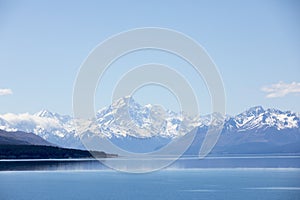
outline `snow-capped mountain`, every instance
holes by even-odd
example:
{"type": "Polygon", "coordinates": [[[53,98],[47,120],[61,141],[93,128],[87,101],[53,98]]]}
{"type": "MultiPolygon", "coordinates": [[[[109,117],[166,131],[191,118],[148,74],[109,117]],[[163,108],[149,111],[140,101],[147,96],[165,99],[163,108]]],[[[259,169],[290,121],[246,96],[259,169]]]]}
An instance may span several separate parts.
{"type": "MultiPolygon", "coordinates": [[[[129,141],[135,141],[128,146],[135,146],[140,140],[147,141],[144,139],[155,138],[150,143],[157,143],[156,148],[167,143],[173,138],[179,137],[198,127],[198,132],[204,133],[211,124],[211,115],[196,117],[191,117],[176,113],[165,109],[160,106],[150,104],[143,106],[134,101],[133,97],[124,97],[114,102],[109,106],[99,110],[96,114],[95,120],[88,122],[88,126],[81,131],[75,131],[78,122],[70,116],[62,115],[45,110],[32,114],[25,113],[23,114],[14,114],[8,113],[0,116],[0,129],[8,131],[22,131],[35,133],[50,142],[65,147],[84,148],[80,141],[80,136],[86,132],[91,132],[109,138],[116,143],[121,145],[125,144],[129,141]]],[[[282,111],[274,109],[263,109],[260,105],[235,116],[226,116],[222,134],[240,133],[251,134],[282,133],[291,132],[300,135],[300,122],[298,114],[288,111],[282,111]]]]}
{"type": "Polygon", "coordinates": [[[71,117],[67,116],[60,115],[46,110],[41,111],[34,114],[25,113],[21,114],[16,114],[8,113],[0,116],[0,129],[8,131],[22,131],[30,133],[34,133],[39,136],[54,144],[61,146],[70,147],[83,147],[80,144],[79,138],[76,134],[74,128],[74,124],[73,126],[74,121],[71,117]]]}
{"type": "Polygon", "coordinates": [[[275,109],[264,109],[260,106],[256,106],[251,108],[245,112],[241,113],[234,117],[229,117],[225,123],[224,130],[228,132],[248,132],[257,133],[262,132],[269,131],[294,130],[299,130],[300,124],[299,115],[290,111],[282,111],[275,109]]]}
{"type": "Polygon", "coordinates": [[[112,136],[121,137],[128,136],[140,138],[147,138],[155,136],[168,137],[177,137],[185,134],[190,131],[197,126],[201,125],[200,118],[192,118],[166,110],[160,106],[156,105],[150,105],[150,104],[143,106],[134,101],[132,97],[128,96],[115,101],[112,105],[97,112],[96,117],[96,122],[99,126],[100,132],[108,137],[114,137],[112,136]]]}
{"type": "Polygon", "coordinates": [[[19,130],[34,133],[42,137],[50,142],[60,146],[78,148],[83,148],[79,137],[86,132],[90,132],[114,139],[127,137],[140,138],[160,137],[165,138],[173,138],[185,134],[201,124],[199,118],[192,118],[181,115],[165,109],[159,106],[150,104],[143,106],[135,102],[133,98],[128,96],[117,100],[111,105],[98,111],[96,114],[96,120],[88,122],[88,126],[81,131],[75,131],[79,122],[68,115],[62,115],[45,110],[43,110],[32,115],[27,113],[21,114],[16,114],[8,113],[0,116],[0,129],[8,131],[15,131],[19,130]]]}

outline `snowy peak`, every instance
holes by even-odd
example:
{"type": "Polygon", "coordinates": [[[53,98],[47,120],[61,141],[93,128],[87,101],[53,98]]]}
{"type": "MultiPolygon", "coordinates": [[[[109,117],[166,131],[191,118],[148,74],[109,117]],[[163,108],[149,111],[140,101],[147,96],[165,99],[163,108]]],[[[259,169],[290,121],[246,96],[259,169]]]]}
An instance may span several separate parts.
{"type": "Polygon", "coordinates": [[[271,128],[277,130],[299,128],[299,118],[296,113],[289,111],[281,111],[277,109],[269,109],[265,110],[260,105],[255,107],[251,108],[235,117],[229,118],[227,121],[227,129],[231,131],[235,129],[235,131],[239,132],[252,130],[255,132],[259,132],[263,130],[269,129],[271,128]]]}
{"type": "Polygon", "coordinates": [[[44,109],[34,114],[33,116],[43,118],[51,119],[56,120],[60,123],[62,124],[63,123],[69,123],[67,122],[73,119],[70,116],[66,115],[61,115],[57,113],[49,111],[49,110],[44,109]]]}
{"type": "Polygon", "coordinates": [[[106,108],[99,110],[96,115],[97,119],[97,124],[99,124],[102,133],[108,137],[117,136],[117,137],[126,136],[138,137],[142,138],[156,136],[158,135],[164,137],[175,137],[188,132],[193,128],[194,128],[199,124],[194,123],[191,119],[183,117],[179,114],[169,111],[158,105],[154,105],[148,104],[144,106],[138,104],[131,96],[127,96],[113,102],[112,105],[106,108]]]}
{"type": "Polygon", "coordinates": [[[237,117],[253,116],[257,116],[260,115],[260,114],[265,112],[264,108],[261,106],[254,106],[256,107],[252,107],[245,111],[237,115],[237,117]]]}
{"type": "Polygon", "coordinates": [[[34,116],[40,117],[53,118],[55,117],[55,114],[45,109],[42,110],[34,114],[34,116]]]}

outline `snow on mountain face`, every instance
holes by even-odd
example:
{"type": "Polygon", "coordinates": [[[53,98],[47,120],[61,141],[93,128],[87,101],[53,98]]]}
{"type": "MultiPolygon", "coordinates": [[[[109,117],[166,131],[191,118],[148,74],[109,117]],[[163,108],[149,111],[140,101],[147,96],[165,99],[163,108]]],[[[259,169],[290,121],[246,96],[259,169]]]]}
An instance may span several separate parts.
{"type": "MultiPolygon", "coordinates": [[[[8,131],[21,131],[34,133],[40,136],[50,142],[56,144],[63,146],[65,145],[65,140],[71,138],[74,140],[79,140],[74,138],[75,134],[72,117],[66,116],[62,116],[56,113],[52,113],[48,111],[44,110],[39,112],[32,115],[27,113],[20,114],[16,114],[8,113],[0,116],[0,129],[8,131]]],[[[66,147],[71,147],[70,145],[66,147]]]]}
{"type": "MultiPolygon", "coordinates": [[[[171,138],[177,137],[185,134],[197,127],[204,128],[211,125],[211,114],[197,118],[193,118],[175,113],[165,109],[160,106],[150,104],[143,106],[134,101],[132,97],[125,97],[116,101],[111,105],[98,111],[96,115],[95,121],[86,124],[90,125],[85,130],[110,138],[121,138],[125,137],[144,138],[154,137],[171,138]]],[[[62,115],[45,110],[43,110],[32,115],[27,113],[19,114],[9,114],[0,115],[0,129],[8,131],[18,131],[32,132],[55,144],[66,147],[83,148],[79,138],[81,133],[75,131],[77,121],[70,116],[62,115]]],[[[265,110],[260,106],[256,106],[234,117],[227,116],[224,126],[224,131],[232,133],[238,132],[257,133],[264,132],[268,130],[295,130],[300,131],[300,124],[299,115],[289,111],[284,112],[276,109],[269,109],[265,110]]]]}
{"type": "Polygon", "coordinates": [[[190,131],[197,126],[199,126],[198,119],[191,119],[167,110],[157,105],[149,105],[142,106],[134,101],[133,97],[125,97],[116,101],[109,107],[101,110],[96,114],[97,122],[100,125],[101,133],[109,137],[115,136],[119,137],[126,136],[130,136],[139,138],[143,138],[155,136],[168,137],[176,137],[184,134],[190,131]]]}
{"type": "MultiPolygon", "coordinates": [[[[185,134],[194,128],[200,125],[199,119],[194,119],[180,115],[156,105],[150,105],[150,104],[143,106],[135,102],[133,98],[129,97],[125,97],[116,101],[111,105],[98,111],[96,114],[96,120],[86,123],[90,126],[84,128],[82,132],[92,132],[109,138],[114,137],[125,137],[127,136],[139,138],[144,138],[156,136],[171,138],[185,134]]],[[[77,121],[69,116],[60,115],[46,110],[43,110],[32,115],[27,113],[21,114],[11,114],[11,113],[0,115],[0,129],[11,131],[15,131],[19,130],[27,132],[32,132],[42,137],[50,142],[66,147],[82,147],[82,145],[79,138],[81,133],[75,132],[77,121]]]]}
{"type": "Polygon", "coordinates": [[[250,108],[250,109],[234,117],[230,117],[225,124],[227,130],[239,132],[247,131],[252,130],[255,132],[260,132],[260,131],[272,128],[277,130],[290,129],[295,129],[299,128],[300,122],[299,118],[297,114],[289,111],[284,112],[276,109],[269,109],[265,110],[260,106],[250,108]]]}

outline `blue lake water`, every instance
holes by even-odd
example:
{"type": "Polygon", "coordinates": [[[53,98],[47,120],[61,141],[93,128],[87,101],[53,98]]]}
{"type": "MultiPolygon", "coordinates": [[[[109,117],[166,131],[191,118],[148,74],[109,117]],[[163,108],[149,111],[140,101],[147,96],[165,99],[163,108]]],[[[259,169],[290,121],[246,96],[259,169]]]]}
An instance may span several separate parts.
{"type": "MultiPolygon", "coordinates": [[[[132,174],[119,172],[110,170],[103,164],[108,159],[104,159],[102,164],[96,160],[77,159],[71,160],[0,160],[0,200],[76,200],[120,199],[139,200],[157,200],[173,199],[171,200],[207,199],[220,200],[218,199],[243,200],[275,200],[277,199],[300,200],[300,156],[296,155],[286,155],[282,156],[274,155],[261,155],[259,156],[247,155],[228,156],[217,157],[211,156],[204,159],[199,159],[196,157],[186,157],[180,159],[166,169],[156,172],[140,174],[132,174]]],[[[124,158],[115,158],[114,161],[122,165],[124,158]]]]}
{"type": "Polygon", "coordinates": [[[300,169],[251,169],[210,169],[176,170],[165,170],[152,173],[140,174],[130,174],[112,171],[103,170],[93,171],[24,171],[0,172],[0,200],[35,200],[65,199],[76,200],[83,199],[87,200],[91,199],[123,199],[138,200],[143,199],[147,200],[162,199],[182,200],[195,199],[209,199],[252,200],[256,199],[265,200],[269,199],[274,200],[278,199],[300,200],[300,169]]]}
{"type": "MultiPolygon", "coordinates": [[[[200,160],[198,157],[183,157],[179,159],[167,168],[176,169],[188,169],[211,168],[300,168],[300,155],[231,155],[229,156],[210,156],[200,160]]],[[[113,158],[103,159],[100,161],[93,159],[52,159],[38,160],[34,159],[16,160],[0,160],[0,171],[10,171],[55,170],[97,170],[110,169],[105,164],[109,161],[121,166],[126,167],[126,163],[136,161],[129,158],[119,157],[121,158],[113,158]]],[[[151,162],[147,162],[146,167],[150,167],[147,165],[154,165],[166,159],[173,159],[170,157],[160,157],[151,159],[151,162]]],[[[138,159],[137,162],[143,163],[148,160],[140,161],[138,159]]]]}

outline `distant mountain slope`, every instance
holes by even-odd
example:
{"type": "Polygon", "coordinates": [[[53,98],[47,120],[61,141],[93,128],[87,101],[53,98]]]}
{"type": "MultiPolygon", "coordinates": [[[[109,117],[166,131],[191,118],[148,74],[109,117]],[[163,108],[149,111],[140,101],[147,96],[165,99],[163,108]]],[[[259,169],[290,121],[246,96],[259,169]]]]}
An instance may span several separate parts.
{"type": "Polygon", "coordinates": [[[39,136],[32,133],[27,133],[20,131],[13,132],[9,132],[2,130],[0,130],[0,145],[37,145],[52,146],[54,145],[50,143],[39,136]]]}
{"type": "MultiPolygon", "coordinates": [[[[227,132],[222,134],[214,147],[211,153],[214,154],[269,154],[296,153],[300,153],[300,133],[298,132],[288,131],[280,133],[276,132],[245,133],[231,133],[227,132]]],[[[196,136],[192,144],[189,148],[184,154],[191,155],[198,155],[200,148],[205,136],[205,131],[198,129],[196,136]]]]}
{"type": "Polygon", "coordinates": [[[98,158],[116,157],[118,155],[111,154],[107,154],[103,152],[92,152],[93,156],[91,154],[89,151],[74,149],[70,149],[50,146],[30,145],[0,145],[0,159],[59,159],[80,158],[92,158],[94,155],[98,158]]]}
{"type": "Polygon", "coordinates": [[[15,132],[9,132],[0,130],[0,159],[51,159],[74,158],[91,158],[94,156],[101,158],[112,157],[117,156],[112,154],[107,154],[103,152],[94,152],[92,157],[91,153],[88,151],[76,149],[68,149],[55,146],[38,136],[32,133],[28,133],[19,131],[15,132]]]}

